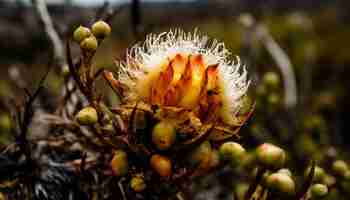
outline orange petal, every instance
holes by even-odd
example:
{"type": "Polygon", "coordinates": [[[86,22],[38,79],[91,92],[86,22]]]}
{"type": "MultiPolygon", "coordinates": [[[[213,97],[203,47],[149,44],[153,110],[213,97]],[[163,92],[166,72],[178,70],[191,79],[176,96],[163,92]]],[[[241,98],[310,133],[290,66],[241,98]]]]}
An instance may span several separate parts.
{"type": "Polygon", "coordinates": [[[172,84],[176,84],[181,78],[185,70],[187,62],[188,62],[188,58],[180,54],[177,54],[173,59],[170,64],[172,67],[174,71],[174,75],[173,77],[172,84]]]}
{"type": "Polygon", "coordinates": [[[180,102],[180,105],[186,108],[193,108],[198,102],[201,90],[203,83],[205,71],[205,66],[203,61],[203,57],[200,55],[196,55],[192,57],[190,57],[190,62],[187,64],[185,72],[183,77],[181,81],[182,98],[180,102]]]}
{"type": "Polygon", "coordinates": [[[204,74],[205,70],[205,67],[202,55],[196,55],[190,58],[190,68],[192,77],[192,81],[202,81],[203,79],[204,74]]]}
{"type": "Polygon", "coordinates": [[[212,65],[207,68],[206,71],[206,89],[207,91],[214,90],[216,87],[217,89],[218,72],[218,64],[214,65],[212,65]]]}
{"type": "Polygon", "coordinates": [[[151,91],[151,95],[150,99],[152,104],[163,104],[164,95],[171,82],[173,77],[174,71],[171,65],[168,65],[165,71],[160,72],[160,74],[157,80],[152,85],[151,91]]]}

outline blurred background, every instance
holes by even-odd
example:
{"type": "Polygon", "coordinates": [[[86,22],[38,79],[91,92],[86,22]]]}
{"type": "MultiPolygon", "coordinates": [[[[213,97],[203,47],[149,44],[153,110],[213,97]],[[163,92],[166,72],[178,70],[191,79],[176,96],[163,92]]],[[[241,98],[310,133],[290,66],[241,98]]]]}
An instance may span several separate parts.
{"type": "MultiPolygon", "coordinates": [[[[289,153],[288,166],[300,172],[298,167],[306,165],[313,158],[321,165],[327,167],[332,159],[338,158],[349,160],[350,142],[348,113],[350,113],[350,78],[350,50],[349,46],[350,26],[350,1],[346,0],[287,0],[283,1],[271,0],[136,0],[110,0],[108,5],[115,10],[111,18],[112,36],[99,48],[95,61],[95,66],[113,69],[115,60],[123,60],[127,48],[144,39],[147,33],[157,33],[179,28],[189,32],[197,29],[200,33],[224,42],[233,55],[240,55],[250,74],[253,83],[250,88],[251,102],[255,102],[255,111],[247,124],[243,127],[241,132],[243,145],[250,149],[263,142],[275,143],[285,148],[289,153]]],[[[54,48],[37,10],[31,5],[36,0],[0,0],[0,144],[7,144],[14,140],[10,133],[11,119],[9,113],[8,100],[21,98],[23,94],[22,86],[34,87],[44,72],[47,65],[53,62],[54,48]]],[[[74,29],[80,25],[90,26],[98,11],[107,3],[103,0],[46,0],[48,10],[52,20],[54,29],[58,35],[62,46],[71,35],[74,29]]],[[[48,111],[57,105],[63,79],[58,67],[48,77],[46,82],[47,92],[45,102],[48,111]]],[[[79,47],[75,47],[75,55],[79,47]]]]}

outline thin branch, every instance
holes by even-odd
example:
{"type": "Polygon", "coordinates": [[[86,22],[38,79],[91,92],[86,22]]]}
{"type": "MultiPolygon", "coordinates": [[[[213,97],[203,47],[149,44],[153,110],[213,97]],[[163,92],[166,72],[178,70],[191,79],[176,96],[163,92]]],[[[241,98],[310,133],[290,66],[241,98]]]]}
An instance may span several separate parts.
{"type": "Polygon", "coordinates": [[[257,171],[257,174],[253,183],[251,183],[244,197],[245,200],[249,200],[256,190],[256,189],[260,182],[263,176],[263,175],[266,171],[266,169],[261,167],[259,167],[257,171]]]}
{"type": "Polygon", "coordinates": [[[52,20],[49,14],[45,0],[32,0],[32,3],[35,8],[38,15],[43,24],[46,34],[50,41],[53,48],[54,60],[55,58],[56,63],[61,67],[63,67],[65,60],[64,49],[63,44],[57,32],[54,27],[52,20]]]}
{"type": "Polygon", "coordinates": [[[288,56],[278,44],[269,32],[267,27],[263,24],[259,23],[254,19],[252,15],[247,14],[244,18],[244,20],[241,19],[241,23],[248,31],[253,33],[261,42],[272,57],[276,63],[278,68],[279,68],[283,77],[284,84],[285,90],[285,106],[287,109],[296,107],[297,101],[297,92],[296,79],[292,64],[288,56]]]}
{"type": "Polygon", "coordinates": [[[283,77],[285,90],[285,104],[286,108],[293,108],[296,106],[297,102],[297,93],[296,78],[293,69],[292,64],[288,56],[278,44],[271,35],[268,30],[266,26],[265,26],[261,24],[256,27],[256,34],[272,57],[275,61],[281,72],[283,77]]]}
{"type": "Polygon", "coordinates": [[[314,178],[316,163],[313,159],[311,162],[311,164],[310,171],[300,190],[301,191],[298,191],[296,195],[296,199],[301,199],[304,195],[305,197],[305,195],[309,189],[312,183],[313,178],[314,178]]]}

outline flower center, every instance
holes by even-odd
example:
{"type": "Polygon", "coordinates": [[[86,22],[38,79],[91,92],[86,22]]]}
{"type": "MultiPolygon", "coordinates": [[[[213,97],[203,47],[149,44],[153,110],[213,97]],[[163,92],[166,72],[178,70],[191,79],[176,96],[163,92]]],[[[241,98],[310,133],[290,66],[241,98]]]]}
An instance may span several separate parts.
{"type": "Polygon", "coordinates": [[[167,59],[169,60],[158,67],[159,71],[155,74],[150,73],[148,76],[149,88],[144,88],[148,86],[140,85],[145,82],[143,79],[140,83],[139,90],[150,90],[147,92],[143,91],[144,97],[145,100],[154,105],[171,106],[177,106],[196,111],[203,118],[208,118],[209,112],[212,117],[219,115],[219,110],[221,106],[221,99],[219,95],[218,74],[218,64],[207,66],[204,61],[202,54],[191,55],[177,54],[171,58],[167,59]]]}

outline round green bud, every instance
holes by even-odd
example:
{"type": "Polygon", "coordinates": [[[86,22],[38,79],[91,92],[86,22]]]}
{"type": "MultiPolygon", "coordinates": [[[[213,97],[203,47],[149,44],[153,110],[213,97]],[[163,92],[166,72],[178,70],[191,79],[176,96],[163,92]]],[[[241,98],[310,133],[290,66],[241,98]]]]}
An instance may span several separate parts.
{"type": "Polygon", "coordinates": [[[286,156],[284,150],[279,147],[276,146],[268,143],[264,143],[258,147],[256,151],[257,155],[257,159],[260,164],[267,168],[276,169],[281,168],[284,164],[286,156]]]}
{"type": "MultiPolygon", "coordinates": [[[[313,182],[322,182],[326,174],[324,170],[320,167],[319,166],[315,166],[313,180],[313,182]]],[[[308,167],[305,171],[304,176],[305,178],[308,177],[309,173],[310,173],[311,167],[308,167]]]]}
{"type": "Polygon", "coordinates": [[[282,173],[287,175],[291,177],[292,177],[292,174],[290,170],[286,168],[281,168],[283,169],[280,169],[276,172],[281,173],[282,173]]]}
{"type": "Polygon", "coordinates": [[[349,170],[348,166],[346,162],[342,160],[339,160],[335,161],[332,165],[332,169],[335,174],[341,177],[345,177],[347,174],[349,170]]]}
{"type": "Polygon", "coordinates": [[[235,188],[235,196],[239,197],[238,198],[238,200],[243,200],[245,195],[249,188],[249,184],[245,183],[238,183],[235,188]]]}
{"type": "Polygon", "coordinates": [[[93,107],[89,106],[84,108],[77,113],[75,117],[78,123],[82,125],[92,125],[96,123],[97,123],[98,119],[98,115],[96,110],[93,107]]]}
{"type": "Polygon", "coordinates": [[[86,38],[90,36],[91,36],[91,32],[89,28],[82,26],[80,26],[76,29],[75,30],[73,34],[73,38],[75,42],[79,43],[85,39],[86,38]]]}
{"type": "Polygon", "coordinates": [[[168,149],[174,144],[176,137],[176,132],[175,128],[173,124],[167,121],[161,121],[154,126],[152,133],[152,141],[159,150],[164,150],[168,149]]]}
{"type": "Polygon", "coordinates": [[[219,150],[220,158],[224,160],[229,161],[234,165],[242,161],[243,157],[244,156],[246,152],[244,148],[239,144],[235,142],[224,142],[219,148],[219,150]]]}
{"type": "Polygon", "coordinates": [[[110,35],[111,31],[111,27],[105,22],[100,20],[100,21],[95,22],[92,26],[92,32],[95,37],[99,39],[103,39],[108,36],[110,35]]]}
{"type": "Polygon", "coordinates": [[[318,199],[327,195],[328,193],[328,187],[326,185],[320,184],[315,184],[311,186],[310,190],[312,198],[313,199],[318,199]]]}
{"type": "Polygon", "coordinates": [[[272,94],[269,94],[267,98],[267,102],[271,105],[275,105],[279,104],[281,99],[279,95],[275,93],[270,93],[272,94]]]}
{"type": "Polygon", "coordinates": [[[138,176],[137,177],[133,177],[130,182],[130,187],[136,192],[141,192],[146,188],[146,184],[143,178],[138,176]]]}
{"type": "Polygon", "coordinates": [[[161,177],[165,177],[166,178],[171,176],[172,174],[172,165],[171,161],[168,157],[157,154],[156,154],[152,156],[150,160],[150,164],[154,171],[156,171],[161,177]]]}
{"type": "Polygon", "coordinates": [[[263,77],[263,83],[267,86],[271,88],[278,88],[279,82],[280,84],[280,79],[279,75],[275,72],[267,72],[263,77]]]}
{"type": "Polygon", "coordinates": [[[1,114],[0,117],[0,131],[1,133],[5,133],[6,131],[6,133],[10,131],[12,125],[11,124],[11,119],[9,115],[5,114],[1,114]]]}
{"type": "Polygon", "coordinates": [[[98,43],[97,39],[93,36],[90,36],[86,38],[81,41],[80,45],[81,49],[88,52],[92,52],[96,51],[97,47],[98,47],[98,43]]]}
{"type": "Polygon", "coordinates": [[[195,165],[202,162],[210,160],[212,155],[212,150],[211,145],[209,141],[206,141],[204,142],[194,149],[190,155],[190,162],[195,165]]]}
{"type": "Polygon", "coordinates": [[[125,152],[122,150],[118,150],[116,151],[115,151],[112,159],[110,163],[111,167],[111,168],[113,172],[116,176],[123,176],[127,174],[128,172],[128,161],[126,152],[125,152]]]}
{"type": "Polygon", "coordinates": [[[69,65],[68,67],[68,65],[64,65],[62,68],[61,74],[63,75],[61,76],[68,77],[70,73],[69,65]]]}
{"type": "Polygon", "coordinates": [[[289,195],[291,195],[295,193],[295,184],[292,178],[286,174],[284,173],[274,173],[269,176],[268,177],[266,181],[266,186],[270,189],[274,191],[289,195]]]}
{"type": "Polygon", "coordinates": [[[322,181],[322,184],[324,184],[328,186],[334,185],[336,182],[336,178],[334,176],[327,174],[326,173],[322,181]]]}

